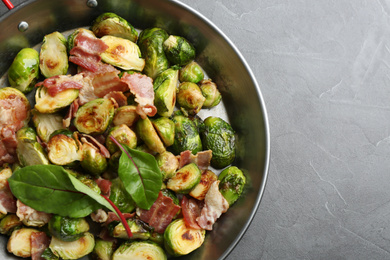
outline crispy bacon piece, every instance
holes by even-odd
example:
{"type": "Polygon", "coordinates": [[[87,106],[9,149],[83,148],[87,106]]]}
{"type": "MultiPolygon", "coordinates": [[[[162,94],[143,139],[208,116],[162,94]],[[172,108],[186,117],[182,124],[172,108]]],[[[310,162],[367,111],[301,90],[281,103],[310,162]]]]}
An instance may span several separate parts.
{"type": "Polygon", "coordinates": [[[78,109],[80,105],[79,98],[78,98],[74,100],[70,106],[66,115],[64,119],[63,120],[63,126],[64,128],[68,128],[70,126],[71,122],[71,121],[76,115],[78,109]]]}
{"type": "Polygon", "coordinates": [[[138,104],[136,112],[144,119],[148,116],[153,116],[157,113],[157,109],[154,105],[154,99],[153,80],[145,75],[139,74],[141,73],[136,73],[132,74],[124,73],[121,79],[124,82],[128,85],[132,94],[135,95],[135,100],[138,104]]]}
{"type": "Polygon", "coordinates": [[[49,95],[53,97],[57,95],[59,93],[65,90],[70,89],[80,89],[84,86],[85,82],[84,83],[84,78],[81,74],[77,74],[73,76],[69,75],[61,75],[55,76],[48,78],[43,81],[36,84],[36,86],[43,86],[47,88],[47,91],[49,95]]]}
{"type": "Polygon", "coordinates": [[[100,189],[102,193],[102,195],[104,195],[108,197],[110,196],[110,191],[112,183],[112,182],[103,178],[99,177],[98,179],[95,179],[96,184],[97,184],[100,189]]]}
{"type": "MultiPolygon", "coordinates": [[[[117,215],[113,212],[108,212],[108,218],[105,223],[107,225],[112,222],[115,221],[121,221],[117,215]]],[[[133,218],[135,215],[135,213],[122,213],[125,219],[133,218]]]]}
{"type": "Polygon", "coordinates": [[[160,191],[157,199],[149,210],[145,210],[141,209],[137,210],[137,214],[138,214],[141,220],[147,223],[154,228],[156,232],[160,233],[164,232],[166,228],[180,209],[180,206],[176,205],[170,197],[164,196],[162,192],[160,191]]]}
{"type": "Polygon", "coordinates": [[[189,199],[185,196],[184,195],[181,201],[182,212],[183,216],[186,226],[195,229],[201,229],[201,228],[196,221],[197,218],[200,217],[201,211],[203,206],[201,202],[195,199],[191,198],[189,198],[189,199]]]}
{"type": "Polygon", "coordinates": [[[210,162],[212,157],[212,151],[210,150],[203,151],[199,152],[195,155],[192,154],[191,151],[187,150],[180,153],[180,156],[177,156],[177,157],[179,161],[179,168],[181,168],[186,165],[191,163],[195,163],[201,170],[206,170],[210,166],[210,162]]]}
{"type": "Polygon", "coordinates": [[[43,226],[48,223],[52,215],[44,212],[38,211],[22,203],[21,201],[17,200],[17,209],[16,214],[23,223],[28,226],[35,226],[39,227],[43,226]]]}
{"type": "Polygon", "coordinates": [[[110,154],[106,147],[101,143],[98,141],[93,137],[89,135],[76,132],[74,134],[75,138],[81,142],[81,144],[87,143],[90,145],[94,146],[104,157],[109,158],[110,158],[110,154]]]}
{"type": "Polygon", "coordinates": [[[112,91],[105,95],[104,98],[108,99],[113,98],[115,100],[119,107],[127,105],[127,98],[123,93],[123,92],[116,91],[112,91]]]}
{"type": "Polygon", "coordinates": [[[16,213],[17,209],[16,202],[16,200],[10,190],[8,184],[7,187],[1,190],[0,191],[0,213],[6,214],[9,213],[16,213]]]}
{"type": "Polygon", "coordinates": [[[118,71],[110,71],[112,72],[107,72],[100,74],[94,75],[92,83],[94,88],[94,92],[96,96],[101,98],[113,91],[124,92],[128,90],[128,87],[126,83],[122,82],[118,76],[118,71]]]}
{"type": "Polygon", "coordinates": [[[44,233],[46,232],[33,232],[31,235],[30,239],[31,243],[31,259],[34,260],[45,260],[41,256],[44,250],[49,247],[50,242],[50,238],[44,233]]]}

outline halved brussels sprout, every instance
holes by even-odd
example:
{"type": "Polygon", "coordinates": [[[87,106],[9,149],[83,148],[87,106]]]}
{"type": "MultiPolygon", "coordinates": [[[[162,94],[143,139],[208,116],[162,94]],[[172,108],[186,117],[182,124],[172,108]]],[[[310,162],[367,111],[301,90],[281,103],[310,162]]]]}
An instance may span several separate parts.
{"type": "Polygon", "coordinates": [[[208,80],[202,80],[200,83],[200,88],[203,96],[206,98],[203,104],[203,107],[208,108],[214,107],[215,106],[219,104],[222,98],[221,94],[220,93],[217,88],[217,85],[213,82],[211,80],[207,79],[208,80]]]}
{"type": "Polygon", "coordinates": [[[107,12],[98,16],[94,22],[91,28],[94,34],[98,37],[102,37],[106,35],[110,35],[120,37],[129,40],[133,42],[137,42],[138,34],[134,27],[127,21],[121,17],[113,13],[107,12]]]}
{"type": "Polygon", "coordinates": [[[24,48],[19,51],[9,69],[8,74],[8,79],[11,86],[19,90],[24,93],[28,93],[32,91],[39,76],[39,55],[37,51],[31,48],[24,48]]]}
{"type": "Polygon", "coordinates": [[[116,247],[116,243],[113,241],[108,241],[100,239],[96,239],[95,244],[95,246],[92,253],[93,259],[102,260],[111,260],[112,258],[112,256],[116,247]]]}
{"type": "Polygon", "coordinates": [[[159,168],[162,174],[164,180],[167,179],[171,178],[175,173],[179,166],[179,162],[175,155],[174,155],[170,152],[167,151],[160,154],[156,155],[156,160],[159,168]]]}
{"type": "Polygon", "coordinates": [[[199,64],[194,61],[191,62],[179,70],[179,78],[180,82],[188,82],[197,83],[201,81],[204,77],[204,74],[202,69],[199,65],[199,64]]]}
{"type": "Polygon", "coordinates": [[[123,106],[116,109],[114,117],[112,122],[113,122],[114,125],[119,125],[124,124],[130,127],[139,119],[139,116],[136,110],[137,107],[133,105],[129,105],[127,106],[123,106]]]}
{"type": "Polygon", "coordinates": [[[205,197],[211,185],[214,181],[218,180],[218,176],[213,172],[210,170],[206,170],[202,173],[201,178],[201,179],[198,185],[197,185],[190,191],[189,195],[198,200],[204,200],[205,197]]]}
{"type": "Polygon", "coordinates": [[[44,35],[43,43],[40,51],[39,58],[40,62],[39,67],[42,74],[47,78],[58,75],[64,75],[67,73],[68,67],[67,42],[66,38],[62,34],[58,32],[54,32],[45,36],[44,35]]]}
{"type": "Polygon", "coordinates": [[[22,121],[24,126],[27,126],[30,118],[30,104],[28,100],[24,94],[20,91],[14,88],[10,87],[6,87],[4,88],[0,88],[0,114],[8,113],[6,114],[11,117],[15,117],[19,120],[22,121]],[[17,108],[17,111],[13,111],[13,113],[9,113],[9,109],[14,107],[17,108]]]}
{"type": "Polygon", "coordinates": [[[218,177],[218,180],[220,180],[219,186],[219,190],[224,197],[228,202],[230,207],[241,195],[243,191],[246,181],[246,179],[243,173],[240,169],[235,166],[231,166],[223,170],[218,177]]]}
{"type": "MultiPolygon", "coordinates": [[[[122,156],[122,151],[118,151],[111,155],[108,163],[110,171],[110,176],[114,177],[115,179],[117,176],[117,174],[119,166],[119,161],[121,154],[122,156]]],[[[111,179],[110,177],[109,179],[111,179]]]]}
{"type": "Polygon", "coordinates": [[[54,164],[59,165],[67,165],[76,161],[80,161],[81,157],[79,153],[79,147],[74,139],[63,134],[57,134],[50,139],[47,145],[48,155],[49,160],[54,164]]]}
{"type": "Polygon", "coordinates": [[[163,234],[161,234],[157,232],[152,232],[150,237],[149,240],[150,241],[151,241],[160,245],[163,245],[164,241],[164,239],[163,234]]]}
{"type": "Polygon", "coordinates": [[[126,191],[122,182],[119,178],[115,178],[117,179],[112,180],[111,190],[109,199],[117,206],[120,211],[124,213],[128,213],[132,212],[135,208],[135,203],[126,191]]]}
{"type": "Polygon", "coordinates": [[[56,135],[62,134],[69,137],[73,138],[73,132],[68,129],[57,129],[59,130],[55,130],[50,136],[49,140],[56,135]]]}
{"type": "Polygon", "coordinates": [[[112,127],[109,131],[109,132],[106,138],[106,146],[110,153],[112,154],[121,149],[111,140],[111,136],[115,138],[119,143],[127,145],[129,148],[134,149],[137,145],[137,136],[127,125],[123,124],[121,125],[112,127]]]}
{"type": "Polygon", "coordinates": [[[163,249],[157,244],[153,242],[149,241],[135,241],[133,242],[125,242],[114,252],[112,260],[120,260],[137,259],[160,260],[166,260],[167,257],[163,249]]]}
{"type": "MultiPolygon", "coordinates": [[[[11,177],[13,172],[9,166],[4,164],[0,171],[0,190],[2,190],[6,188],[8,188],[8,183],[7,179],[11,177]]],[[[3,217],[5,216],[1,216],[0,219],[3,217]]]]}
{"type": "Polygon", "coordinates": [[[36,138],[36,134],[33,128],[29,127],[25,127],[16,132],[16,136],[18,143],[16,151],[20,163],[23,167],[31,165],[44,164],[49,164],[49,161],[45,152],[43,148],[36,138]]]}
{"type": "Polygon", "coordinates": [[[77,174],[76,178],[91,189],[96,193],[99,194],[101,194],[101,191],[95,180],[90,176],[89,175],[77,174]]]}
{"type": "Polygon", "coordinates": [[[82,146],[82,153],[80,165],[85,170],[96,177],[100,176],[106,170],[108,166],[107,160],[94,145],[88,143],[84,143],[82,146]]]}
{"type": "Polygon", "coordinates": [[[203,243],[205,238],[205,230],[197,229],[187,228],[183,219],[177,219],[170,223],[164,233],[164,244],[166,251],[170,254],[174,256],[179,256],[188,254],[193,251],[200,247],[203,243]]]}
{"type": "Polygon", "coordinates": [[[139,37],[138,42],[142,55],[145,60],[145,64],[144,71],[146,75],[154,79],[162,72],[169,68],[169,63],[164,51],[163,46],[163,42],[169,37],[166,31],[160,28],[149,28],[142,31],[139,37]]]}
{"type": "Polygon", "coordinates": [[[166,150],[161,140],[148,117],[144,119],[139,119],[137,122],[136,127],[136,131],[140,139],[144,141],[148,148],[158,153],[162,153],[166,151],[166,150]]]}
{"type": "Polygon", "coordinates": [[[58,93],[54,96],[50,96],[47,91],[47,87],[41,86],[37,89],[35,96],[36,105],[35,103],[35,109],[42,113],[53,113],[59,110],[68,106],[78,97],[79,93],[79,89],[67,89],[58,93]]]}
{"type": "Polygon", "coordinates": [[[82,237],[89,229],[89,225],[87,221],[83,218],[75,218],[65,217],[57,215],[53,215],[48,224],[48,228],[51,235],[61,240],[66,242],[75,241],[82,237]]]}
{"type": "Polygon", "coordinates": [[[30,228],[20,228],[22,229],[15,230],[13,231],[11,236],[8,241],[7,248],[8,252],[12,253],[16,256],[22,257],[26,258],[31,256],[31,237],[32,233],[36,233],[40,231],[30,228]]]}
{"type": "Polygon", "coordinates": [[[108,47],[108,49],[102,53],[100,55],[103,61],[107,63],[120,68],[124,70],[132,70],[143,71],[145,64],[145,60],[141,58],[141,53],[138,45],[133,42],[129,40],[113,36],[108,36],[108,35],[101,38],[101,39],[108,47]]]}
{"type": "Polygon", "coordinates": [[[171,35],[164,41],[163,45],[164,51],[168,59],[172,64],[182,66],[187,64],[192,60],[195,58],[195,49],[184,37],[171,35]]]}
{"type": "Polygon", "coordinates": [[[37,131],[37,134],[42,141],[44,142],[48,142],[50,138],[50,135],[57,130],[63,129],[63,118],[61,115],[57,114],[44,114],[34,109],[35,110],[32,110],[33,117],[32,118],[34,125],[37,131]]]}
{"type": "Polygon", "coordinates": [[[150,233],[151,227],[150,227],[144,222],[139,219],[128,219],[127,222],[130,228],[131,232],[133,236],[129,238],[125,229],[122,223],[115,222],[111,222],[109,225],[110,235],[111,235],[116,238],[126,239],[130,239],[135,240],[135,239],[146,240],[150,238],[150,233]]]}
{"type": "Polygon", "coordinates": [[[9,214],[0,220],[0,232],[1,234],[10,235],[13,231],[22,227],[23,225],[22,221],[20,221],[19,217],[15,214],[9,214]]]}
{"type": "Polygon", "coordinates": [[[200,88],[194,83],[188,82],[184,82],[179,85],[179,87],[177,95],[177,100],[178,106],[179,106],[185,109],[189,114],[193,115],[198,113],[202,107],[206,99],[202,94],[202,92],[200,88]]]}
{"type": "Polygon", "coordinates": [[[176,192],[176,193],[187,194],[200,182],[201,176],[201,172],[197,165],[194,163],[190,163],[179,169],[172,178],[169,179],[167,183],[167,188],[176,192]]]}
{"type": "Polygon", "coordinates": [[[168,117],[172,115],[175,106],[176,100],[176,95],[178,80],[178,70],[170,68],[164,71],[156,77],[153,83],[153,87],[155,92],[155,96],[154,103],[157,109],[157,113],[161,116],[168,117]]]}
{"type": "Polygon", "coordinates": [[[77,112],[74,120],[74,124],[78,131],[83,133],[90,134],[102,134],[107,128],[111,122],[115,111],[115,102],[110,99],[98,98],[87,103],[80,107],[77,112]]]}
{"type": "Polygon", "coordinates": [[[195,124],[188,118],[184,116],[180,115],[176,115],[171,119],[175,124],[175,140],[172,146],[173,152],[177,155],[184,151],[189,150],[194,154],[202,150],[202,144],[201,139],[195,124]]]}
{"type": "Polygon", "coordinates": [[[74,46],[75,42],[75,39],[78,34],[82,33],[88,37],[95,38],[97,38],[96,37],[92,31],[82,28],[78,28],[80,29],[76,29],[73,33],[68,36],[67,42],[68,52],[70,52],[74,46]]]}
{"type": "Polygon", "coordinates": [[[210,116],[204,120],[204,126],[202,129],[201,134],[202,142],[204,149],[212,150],[212,154],[211,165],[216,168],[220,169],[225,167],[232,163],[235,157],[235,133],[231,125],[220,118],[210,116]]]}
{"type": "Polygon", "coordinates": [[[59,258],[58,256],[54,255],[54,254],[51,250],[50,248],[46,248],[41,255],[41,259],[42,258],[45,260],[58,260],[59,258]]]}
{"type": "Polygon", "coordinates": [[[174,143],[175,133],[175,125],[173,121],[168,118],[164,117],[162,117],[155,119],[151,120],[152,123],[155,129],[159,135],[166,147],[170,146],[174,143]]]}
{"type": "Polygon", "coordinates": [[[56,237],[52,237],[49,247],[54,254],[64,259],[78,259],[83,257],[87,255],[92,252],[95,244],[95,242],[93,234],[86,232],[82,237],[75,241],[70,242],[66,242],[58,239],[56,237]]]}

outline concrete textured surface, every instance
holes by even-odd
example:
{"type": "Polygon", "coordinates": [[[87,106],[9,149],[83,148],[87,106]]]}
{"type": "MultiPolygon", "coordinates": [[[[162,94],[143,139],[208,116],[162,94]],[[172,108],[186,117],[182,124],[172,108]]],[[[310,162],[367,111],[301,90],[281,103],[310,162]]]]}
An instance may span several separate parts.
{"type": "MultiPolygon", "coordinates": [[[[390,0],[332,0],[328,1],[314,0],[216,0],[181,0],[203,14],[221,29],[239,49],[251,67],[261,88],[269,115],[271,135],[271,157],[269,177],[263,198],[257,213],[247,232],[227,259],[390,259],[390,54],[390,0]]],[[[0,15],[7,10],[2,5],[0,15]]],[[[23,1],[13,1],[17,4],[23,1]]]]}

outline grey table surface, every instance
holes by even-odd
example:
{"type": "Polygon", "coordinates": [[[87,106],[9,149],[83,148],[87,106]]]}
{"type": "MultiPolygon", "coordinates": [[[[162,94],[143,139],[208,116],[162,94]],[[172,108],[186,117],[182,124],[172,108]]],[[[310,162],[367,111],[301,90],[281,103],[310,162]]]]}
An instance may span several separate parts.
{"type": "MultiPolygon", "coordinates": [[[[390,259],[390,46],[390,0],[380,0],[289,0],[216,0],[182,0],[212,21],[234,42],[253,70],[261,89],[268,111],[271,134],[271,157],[269,177],[261,204],[247,232],[227,259],[390,259]]],[[[7,12],[6,7],[0,6],[0,15],[7,12]]],[[[24,1],[14,0],[15,5],[24,1]]]]}

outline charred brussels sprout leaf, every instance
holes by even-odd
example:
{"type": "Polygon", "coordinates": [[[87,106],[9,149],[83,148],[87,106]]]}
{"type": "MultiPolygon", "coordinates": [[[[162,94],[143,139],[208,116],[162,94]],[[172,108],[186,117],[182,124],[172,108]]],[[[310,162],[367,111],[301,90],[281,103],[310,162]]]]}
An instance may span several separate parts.
{"type": "Polygon", "coordinates": [[[80,163],[82,168],[92,175],[97,177],[101,175],[107,168],[108,165],[107,160],[99,151],[96,147],[88,143],[84,143],[82,147],[82,158],[81,163],[80,163]]]}
{"type": "Polygon", "coordinates": [[[164,41],[163,46],[164,50],[167,57],[169,61],[173,64],[181,66],[188,64],[189,62],[195,58],[195,48],[184,38],[180,36],[177,36],[171,35],[164,41]]]}
{"type": "Polygon", "coordinates": [[[8,252],[12,253],[16,256],[22,257],[26,258],[31,256],[31,237],[32,233],[36,233],[39,232],[38,230],[29,228],[20,228],[22,229],[14,230],[12,233],[11,237],[10,237],[8,242],[7,247],[8,252]]]}
{"type": "Polygon", "coordinates": [[[132,259],[136,259],[141,258],[139,259],[162,260],[166,260],[167,257],[163,249],[157,244],[150,241],[136,241],[132,242],[125,242],[114,252],[112,260],[132,259]]]}
{"type": "Polygon", "coordinates": [[[171,119],[175,124],[175,138],[174,143],[172,147],[174,154],[179,154],[184,151],[189,150],[194,154],[202,150],[202,143],[196,126],[193,121],[186,117],[181,115],[176,115],[171,119]]]}
{"type": "Polygon", "coordinates": [[[246,179],[242,171],[236,167],[232,166],[227,168],[222,171],[218,178],[220,181],[219,185],[219,189],[221,193],[228,202],[230,206],[231,205],[240,197],[243,191],[244,187],[246,183],[246,179]]]}
{"type": "Polygon", "coordinates": [[[50,96],[48,92],[46,87],[40,86],[37,90],[35,96],[36,105],[35,103],[35,109],[42,113],[53,113],[59,110],[68,106],[78,97],[79,93],[79,89],[67,89],[58,93],[54,96],[50,96]]]}
{"type": "Polygon", "coordinates": [[[175,126],[173,122],[173,121],[168,118],[164,117],[160,117],[151,121],[153,125],[160,137],[163,142],[167,147],[172,145],[174,143],[175,131],[175,126]]]}
{"type": "Polygon", "coordinates": [[[150,118],[146,118],[144,119],[139,119],[137,122],[136,127],[136,131],[140,139],[144,141],[148,148],[155,152],[160,153],[162,153],[166,151],[164,145],[153,126],[153,125],[149,119],[150,118]]]}
{"type": "Polygon", "coordinates": [[[40,139],[44,142],[48,142],[50,138],[51,134],[57,130],[63,129],[63,122],[62,124],[63,117],[59,114],[45,114],[41,113],[36,110],[32,110],[33,117],[32,118],[35,127],[37,131],[37,133],[40,139]]]}
{"type": "Polygon", "coordinates": [[[129,40],[113,36],[105,36],[100,39],[107,45],[108,45],[108,49],[100,55],[103,61],[112,65],[120,68],[126,70],[133,70],[142,71],[145,65],[145,59],[140,58],[141,54],[140,50],[137,44],[129,40]]]}
{"type": "Polygon", "coordinates": [[[128,213],[132,212],[135,208],[135,203],[131,198],[126,191],[122,182],[119,178],[115,178],[117,179],[112,180],[111,191],[109,199],[117,206],[120,211],[124,213],[128,213]]]}
{"type": "Polygon", "coordinates": [[[118,146],[111,140],[111,136],[115,138],[119,143],[127,145],[129,148],[134,149],[137,145],[137,137],[135,133],[126,125],[123,125],[125,124],[113,127],[109,130],[108,136],[106,138],[106,146],[110,153],[112,154],[120,150],[118,146]]]}
{"type": "Polygon", "coordinates": [[[95,242],[95,246],[92,253],[93,259],[102,260],[111,260],[112,258],[112,256],[116,247],[116,243],[113,241],[108,241],[100,239],[97,239],[95,242]]]}
{"type": "Polygon", "coordinates": [[[158,115],[168,117],[172,115],[175,106],[176,100],[176,93],[178,81],[178,70],[177,70],[171,68],[166,70],[157,76],[153,83],[153,87],[155,92],[155,96],[154,103],[157,109],[158,115]]]}
{"type": "Polygon", "coordinates": [[[170,152],[167,151],[165,152],[157,155],[156,158],[157,163],[160,170],[163,176],[163,179],[168,179],[172,177],[175,173],[179,166],[179,162],[175,155],[174,155],[170,152]]]}
{"type": "Polygon", "coordinates": [[[206,99],[202,94],[202,93],[199,87],[194,83],[189,82],[185,82],[180,84],[179,89],[177,95],[177,101],[178,105],[186,110],[189,114],[193,115],[198,113],[202,107],[206,99]]]}
{"type": "Polygon", "coordinates": [[[199,64],[194,61],[191,62],[179,70],[179,78],[180,82],[188,82],[197,83],[201,81],[204,77],[204,74],[202,69],[199,65],[199,64]]]}
{"type": "Polygon", "coordinates": [[[18,143],[16,151],[20,163],[23,167],[25,166],[41,164],[49,164],[49,161],[45,152],[43,148],[36,138],[37,138],[36,134],[33,128],[26,127],[21,129],[17,132],[16,136],[18,143]]]}
{"type": "Polygon", "coordinates": [[[53,253],[63,259],[78,259],[83,257],[87,255],[92,252],[95,244],[94,235],[86,231],[82,237],[75,241],[69,242],[64,241],[56,238],[57,237],[52,237],[51,242],[49,246],[53,253]]]}
{"type": "Polygon", "coordinates": [[[217,85],[213,82],[210,80],[202,80],[200,83],[200,87],[202,94],[205,98],[205,100],[203,106],[207,108],[210,108],[215,106],[219,104],[222,98],[221,94],[220,93],[217,88],[217,85]]]}
{"type": "Polygon", "coordinates": [[[65,217],[57,215],[53,215],[48,224],[48,228],[51,235],[63,241],[69,242],[78,240],[80,238],[89,230],[89,225],[87,221],[83,218],[73,218],[65,217]]]}
{"type": "Polygon", "coordinates": [[[63,134],[58,134],[51,137],[47,145],[48,155],[49,159],[53,164],[60,165],[67,165],[76,161],[80,161],[81,157],[79,153],[79,148],[75,140],[72,138],[63,134]]]}
{"type": "Polygon", "coordinates": [[[212,150],[212,154],[211,165],[216,168],[220,169],[225,167],[232,163],[235,157],[235,133],[232,127],[226,122],[220,118],[211,116],[204,120],[204,126],[201,132],[203,146],[205,150],[206,149],[212,150]]]}
{"type": "Polygon", "coordinates": [[[106,12],[108,13],[104,13],[97,17],[92,26],[91,29],[97,37],[102,37],[108,35],[119,37],[129,40],[133,42],[137,42],[138,34],[134,27],[127,21],[121,17],[113,13],[106,12]]]}
{"type": "Polygon", "coordinates": [[[37,51],[31,48],[25,48],[19,51],[9,69],[8,74],[8,79],[12,87],[17,89],[24,93],[28,93],[32,91],[39,76],[39,55],[37,51]]]}
{"type": "Polygon", "coordinates": [[[58,32],[54,32],[49,34],[44,37],[39,57],[40,62],[39,67],[42,74],[47,78],[58,75],[64,75],[67,73],[68,67],[67,42],[66,38],[62,34],[58,32]]]}
{"type": "Polygon", "coordinates": [[[181,194],[187,194],[200,182],[201,176],[201,172],[200,170],[195,163],[190,163],[181,168],[176,172],[174,176],[169,179],[167,183],[167,188],[181,194]]]}

